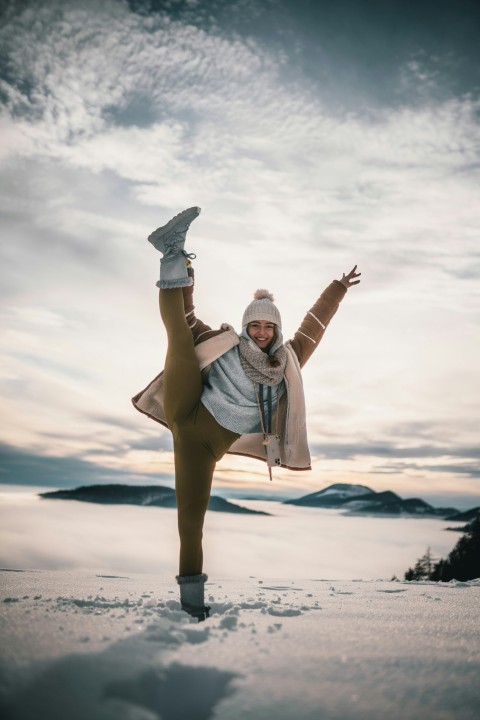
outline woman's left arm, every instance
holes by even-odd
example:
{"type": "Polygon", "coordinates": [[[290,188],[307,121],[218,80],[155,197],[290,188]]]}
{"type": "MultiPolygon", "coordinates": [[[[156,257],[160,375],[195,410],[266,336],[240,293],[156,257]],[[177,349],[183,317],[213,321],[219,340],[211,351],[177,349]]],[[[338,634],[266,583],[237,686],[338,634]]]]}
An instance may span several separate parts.
{"type": "Polygon", "coordinates": [[[305,316],[291,343],[291,345],[297,356],[300,365],[302,368],[313,353],[323,336],[327,326],[337,310],[341,301],[344,297],[348,288],[359,283],[358,277],[362,274],[356,272],[357,265],[347,274],[343,274],[341,280],[335,280],[326,288],[312,307],[305,316]]]}

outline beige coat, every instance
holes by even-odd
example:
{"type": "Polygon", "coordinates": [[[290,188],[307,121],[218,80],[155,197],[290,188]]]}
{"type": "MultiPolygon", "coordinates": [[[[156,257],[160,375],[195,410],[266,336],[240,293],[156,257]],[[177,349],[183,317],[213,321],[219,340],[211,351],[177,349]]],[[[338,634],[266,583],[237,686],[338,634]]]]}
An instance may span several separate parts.
{"type": "MultiPolygon", "coordinates": [[[[339,303],[346,293],[346,288],[337,280],[330,284],[307,314],[292,340],[285,343],[287,358],[285,370],[285,380],[287,391],[279,400],[278,432],[280,436],[281,456],[282,466],[294,470],[307,470],[311,468],[307,437],[305,402],[301,373],[301,369],[320,341],[329,322],[338,308],[339,303]]],[[[184,297],[186,314],[194,339],[196,352],[200,369],[203,370],[219,357],[239,343],[239,337],[232,327],[225,324],[216,332],[195,318],[193,302],[193,288],[184,288],[184,297]]],[[[136,409],[167,427],[163,405],[163,371],[148,386],[132,399],[136,409]]],[[[231,453],[266,460],[262,433],[243,434],[234,442],[229,451],[231,453]]]]}

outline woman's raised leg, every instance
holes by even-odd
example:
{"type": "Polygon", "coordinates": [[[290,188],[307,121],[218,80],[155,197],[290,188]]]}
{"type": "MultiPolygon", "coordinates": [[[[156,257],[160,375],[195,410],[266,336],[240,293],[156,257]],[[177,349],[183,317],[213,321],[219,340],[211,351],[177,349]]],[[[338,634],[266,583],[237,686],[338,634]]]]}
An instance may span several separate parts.
{"type": "Polygon", "coordinates": [[[182,288],[161,289],[159,293],[160,312],[167,332],[168,344],[164,373],[164,406],[166,418],[175,439],[178,435],[179,427],[194,412],[200,401],[202,390],[202,383],[200,371],[194,348],[192,335],[185,317],[182,288]]]}

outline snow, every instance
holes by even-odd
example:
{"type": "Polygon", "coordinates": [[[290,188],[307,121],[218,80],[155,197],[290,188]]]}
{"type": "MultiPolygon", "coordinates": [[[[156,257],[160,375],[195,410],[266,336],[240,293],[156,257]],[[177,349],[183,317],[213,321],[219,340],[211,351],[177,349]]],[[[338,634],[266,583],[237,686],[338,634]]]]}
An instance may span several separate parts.
{"type": "Polygon", "coordinates": [[[175,511],[162,508],[103,506],[75,502],[38,500],[34,493],[0,493],[0,680],[0,717],[10,720],[204,720],[208,718],[268,720],[476,720],[480,703],[479,677],[480,663],[480,581],[441,583],[390,581],[393,572],[400,576],[430,546],[435,555],[447,555],[460,536],[444,529],[449,524],[439,519],[420,519],[346,517],[336,510],[299,507],[264,501],[246,501],[252,508],[272,511],[272,517],[208,513],[205,532],[205,570],[211,575],[205,591],[212,616],[200,625],[181,610],[175,578],[178,547],[175,511]]]}
{"type": "Polygon", "coordinates": [[[370,488],[360,485],[342,484],[335,484],[315,494],[319,497],[336,496],[340,499],[344,499],[348,497],[355,497],[361,495],[374,495],[374,492],[370,488]]]}
{"type": "Polygon", "coordinates": [[[265,579],[261,577],[217,578],[205,585],[212,616],[200,625],[182,611],[173,579],[155,575],[99,576],[89,572],[41,571],[1,572],[1,677],[3,716],[11,719],[127,720],[197,720],[216,717],[224,720],[275,719],[408,720],[471,720],[478,718],[480,653],[480,581],[441,583],[411,583],[385,580],[265,579]]]}

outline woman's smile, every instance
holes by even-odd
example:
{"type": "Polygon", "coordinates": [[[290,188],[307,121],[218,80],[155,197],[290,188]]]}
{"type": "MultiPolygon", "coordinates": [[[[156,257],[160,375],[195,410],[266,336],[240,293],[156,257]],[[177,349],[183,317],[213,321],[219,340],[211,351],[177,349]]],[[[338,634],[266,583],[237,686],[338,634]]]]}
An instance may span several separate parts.
{"type": "Polygon", "coordinates": [[[262,350],[268,348],[275,336],[275,324],[270,322],[261,320],[262,321],[253,321],[248,324],[247,331],[249,336],[262,350]]]}

